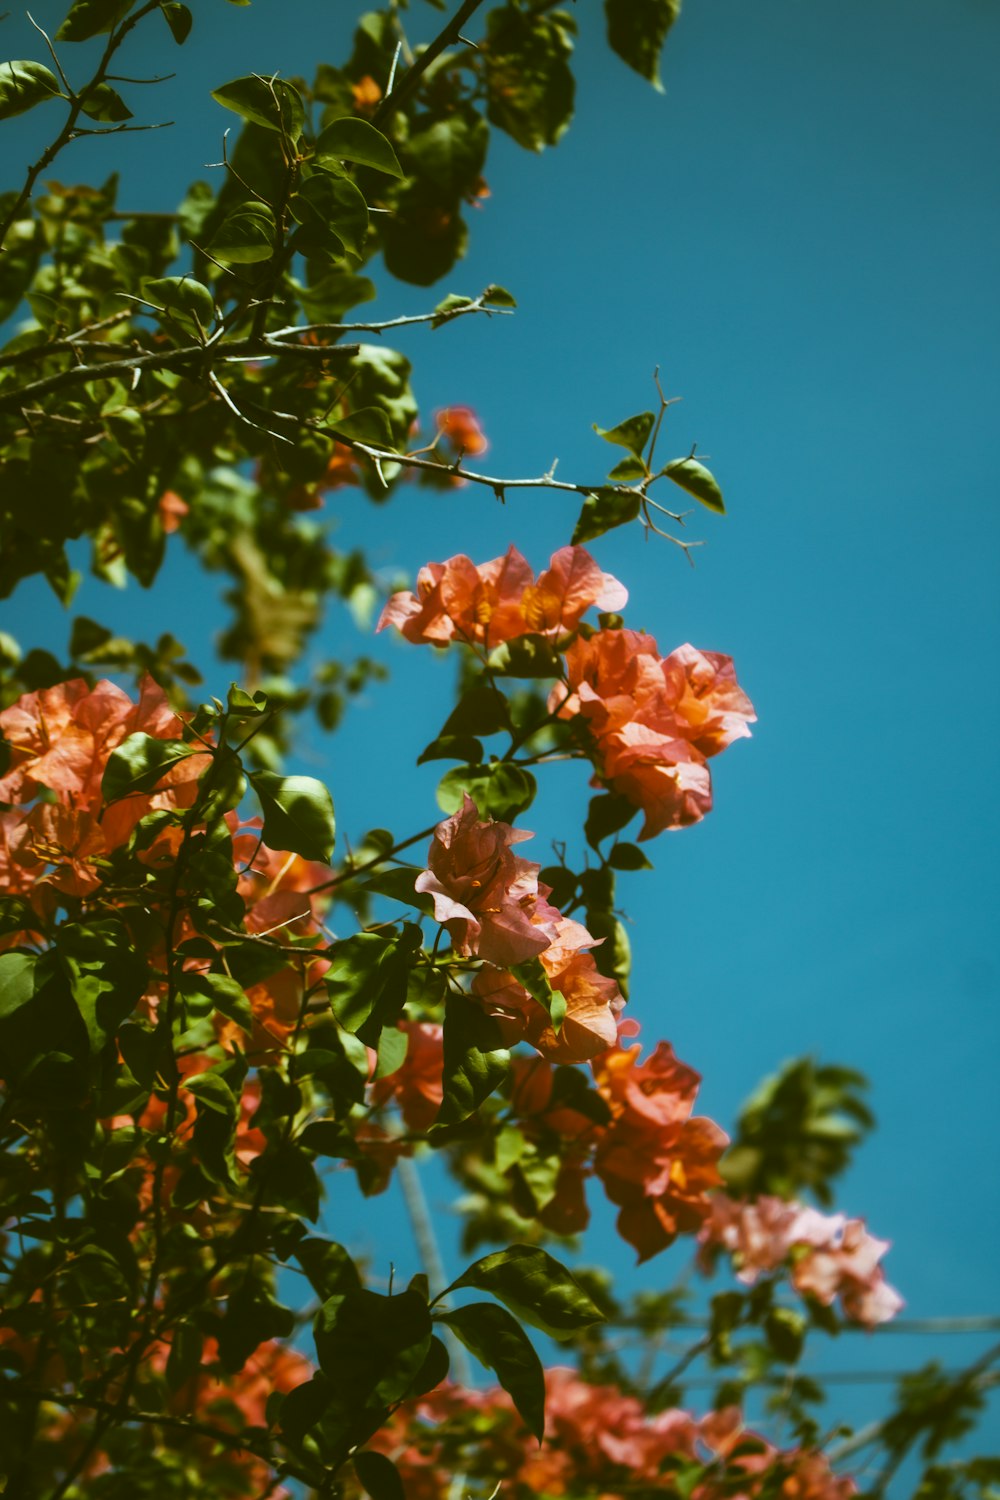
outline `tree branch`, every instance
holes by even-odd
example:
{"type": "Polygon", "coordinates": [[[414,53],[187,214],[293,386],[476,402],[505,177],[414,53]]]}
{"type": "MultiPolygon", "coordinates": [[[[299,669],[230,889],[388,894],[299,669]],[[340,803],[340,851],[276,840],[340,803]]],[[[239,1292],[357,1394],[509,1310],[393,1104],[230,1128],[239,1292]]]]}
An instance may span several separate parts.
{"type": "Polygon", "coordinates": [[[423,75],[439,55],[449,46],[459,42],[461,29],[483,2],[483,0],[465,0],[459,10],[438,36],[428,45],[392,90],[382,101],[372,118],[373,124],[379,128],[414,93],[423,75]]]}
{"type": "Polygon", "coordinates": [[[28,170],[22,190],[0,225],[0,250],[8,232],[20,215],[23,208],[30,198],[36,181],[61,151],[77,134],[76,127],[86,96],[105,79],[111,60],[128,33],[148,14],[160,8],[160,0],[149,0],[117,29],[112,30],[95,74],[79,93],[70,96],[70,111],[59,134],[42,155],[28,170]]]}
{"type": "MultiPolygon", "coordinates": [[[[350,357],[357,354],[360,346],[356,344],[330,345],[282,344],[276,347],[267,338],[249,338],[212,344],[198,344],[162,351],[139,353],[97,364],[77,365],[9,391],[0,391],[0,410],[17,410],[26,403],[63,388],[145,370],[180,369],[196,360],[207,370],[217,363],[291,355],[317,360],[333,357],[350,357]]],[[[116,345],[101,346],[114,350],[116,345]]]]}

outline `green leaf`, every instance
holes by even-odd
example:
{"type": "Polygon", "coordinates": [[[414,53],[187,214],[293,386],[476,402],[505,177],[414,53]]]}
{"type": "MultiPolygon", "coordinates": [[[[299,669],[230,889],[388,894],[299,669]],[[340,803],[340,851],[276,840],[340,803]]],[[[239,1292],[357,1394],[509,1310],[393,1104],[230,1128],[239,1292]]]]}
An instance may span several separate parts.
{"type": "Polygon", "coordinates": [[[630,454],[616,464],[609,473],[608,479],[616,483],[626,483],[643,479],[648,473],[648,467],[643,459],[630,454]]]}
{"type": "Polygon", "coordinates": [[[192,1136],[199,1168],[210,1180],[223,1186],[232,1186],[237,1179],[235,1159],[233,1153],[238,1104],[234,1094],[220,1072],[210,1071],[185,1078],[185,1087],[196,1099],[196,1118],[192,1136]]]}
{"type": "Polygon", "coordinates": [[[377,933],[361,933],[335,943],[326,951],[331,964],[323,977],[334,1015],[344,1030],[360,1036],[366,1045],[377,1046],[380,1027],[396,1020],[406,1000],[407,983],[421,939],[420,927],[405,923],[399,938],[387,938],[377,933]]]}
{"type": "Polygon", "coordinates": [[[616,844],[609,853],[608,860],[612,867],[618,870],[631,871],[654,868],[652,864],[643,851],[633,844],[625,842],[616,844]]]}
{"type": "Polygon", "coordinates": [[[378,1451],[371,1450],[355,1454],[353,1460],[356,1476],[362,1487],[373,1500],[405,1500],[405,1492],[399,1472],[392,1460],[378,1451]]]}
{"type": "Polygon", "coordinates": [[[337,421],[330,423],[326,429],[336,436],[352,442],[357,442],[384,450],[394,449],[394,441],[387,413],[380,407],[366,406],[337,421]]]}
{"type": "Polygon", "coordinates": [[[519,982],[550,1016],[554,1032],[558,1035],[565,1017],[567,1008],[566,999],[563,993],[552,988],[545,970],[538,957],[533,957],[511,967],[511,971],[519,982]]]}
{"type": "Polygon", "coordinates": [[[99,122],[118,123],[132,118],[132,113],[116,90],[106,83],[102,82],[87,88],[82,96],[81,108],[88,117],[99,122]]]}
{"type": "Polygon", "coordinates": [[[435,329],[452,320],[459,310],[471,306],[473,299],[466,296],[450,293],[435,306],[431,327],[435,329]]]}
{"type": "Polygon", "coordinates": [[[803,1314],[792,1308],[774,1307],[766,1315],[764,1329],[770,1348],[778,1359],[793,1364],[798,1361],[801,1354],[806,1331],[806,1320],[803,1314]]]}
{"type": "Polygon", "coordinates": [[[455,813],[462,805],[463,797],[466,792],[472,797],[482,818],[492,817],[509,823],[532,804],[537,790],[537,783],[530,772],[505,762],[493,761],[487,765],[457,767],[445,774],[437,788],[437,802],[445,813],[455,813]]]}
{"type": "Polygon", "coordinates": [[[434,759],[453,759],[472,764],[480,764],[483,758],[483,747],[479,740],[469,735],[441,735],[425,747],[417,759],[418,766],[434,759]]]}
{"type": "Polygon", "coordinates": [[[315,1292],[325,1303],[337,1296],[344,1297],[348,1292],[359,1290],[361,1286],[360,1278],[355,1264],[346,1249],[336,1242],[309,1237],[298,1242],[293,1253],[315,1292]]]}
{"type": "Polygon", "coordinates": [[[100,1053],[138,1002],[148,982],[147,963],[134,951],[126,927],[114,917],[85,923],[70,923],[62,927],[57,951],[60,965],[69,980],[70,991],[87,1031],[92,1056],[100,1053]]]}
{"type": "Polygon", "coordinates": [[[268,205],[254,200],[247,200],[224,220],[212,237],[208,248],[214,257],[226,263],[239,264],[253,264],[267,260],[274,254],[275,222],[273,213],[268,205]]]}
{"type": "Polygon", "coordinates": [[[445,116],[436,119],[424,129],[414,133],[407,142],[407,164],[412,164],[420,181],[421,197],[456,203],[474,189],[483,171],[489,139],[489,126],[470,104],[445,116]],[[436,190],[431,195],[427,191],[428,186],[436,190]]]}
{"type": "Polygon", "coordinates": [[[110,803],[134,794],[151,792],[168,772],[181,761],[196,753],[204,753],[201,747],[189,745],[182,741],[161,739],[139,732],[127,737],[113,752],[108,761],[102,781],[102,797],[105,802],[110,803]]]}
{"type": "Polygon", "coordinates": [[[625,526],[639,514],[640,497],[617,489],[594,489],[586,498],[573,531],[573,546],[578,547],[587,541],[591,541],[618,526],[625,526]]]}
{"type": "Polygon", "coordinates": [[[599,972],[616,981],[624,997],[628,998],[628,982],[631,969],[631,946],[625,926],[613,913],[587,907],[586,926],[595,938],[603,939],[600,945],[594,949],[594,960],[599,972]]]}
{"type": "Polygon", "coordinates": [[[253,1025],[253,1014],[251,1005],[241,985],[234,979],[224,973],[198,973],[187,971],[181,977],[181,992],[188,997],[202,995],[209,999],[213,1007],[236,1024],[247,1033],[251,1033],[253,1025]]]}
{"type": "Polygon", "coordinates": [[[513,1245],[507,1249],[487,1256],[474,1263],[446,1290],[451,1291],[466,1286],[488,1292],[502,1302],[520,1319],[540,1328],[556,1340],[564,1340],[580,1329],[605,1320],[603,1315],[565,1267],[541,1248],[524,1245],[513,1245]]]}
{"type": "Polygon", "coordinates": [[[341,117],[325,128],[316,141],[315,158],[319,163],[347,161],[375,169],[401,179],[404,175],[392,146],[385,136],[366,120],[356,118],[341,117]]]}
{"type": "Polygon", "coordinates": [[[498,1023],[482,1011],[472,998],[449,997],[446,1006],[443,1034],[443,1099],[435,1125],[452,1125],[469,1117],[504,1080],[510,1069],[510,1054],[503,1044],[498,1023]]]}
{"type": "Polygon", "coordinates": [[[0,953],[0,1021],[12,1015],[34,997],[39,964],[39,955],[16,952],[0,953]]]}
{"type": "Polygon", "coordinates": [[[193,1323],[182,1320],[173,1327],[165,1374],[169,1390],[176,1391],[195,1374],[201,1364],[204,1348],[204,1335],[193,1323]]]}
{"type": "Polygon", "coordinates": [[[301,95],[292,85],[276,76],[249,75],[235,80],[212,91],[212,97],[220,104],[244,118],[273,131],[282,131],[293,144],[300,138],[305,118],[305,110],[301,95]]]}
{"type": "Polygon", "coordinates": [[[627,448],[636,458],[640,457],[653,429],[655,418],[652,412],[647,411],[628,418],[610,429],[602,429],[595,424],[593,430],[601,437],[609,443],[627,448]]]}
{"type": "Polygon", "coordinates": [[[611,1112],[602,1095],[588,1085],[586,1076],[575,1067],[560,1064],[555,1070],[549,1108],[553,1110],[564,1107],[572,1109],[601,1125],[607,1125],[611,1119],[611,1112]]]}
{"type": "Polygon", "coordinates": [[[374,1397],[386,1406],[407,1396],[428,1354],[433,1331],[427,1302],[415,1291],[406,1291],[394,1297],[384,1296],[364,1288],[327,1300],[315,1318],[314,1337],[319,1364],[341,1398],[357,1409],[374,1397]]]}
{"type": "Polygon", "coordinates": [[[292,1310],[276,1301],[261,1283],[244,1278],[228,1298],[225,1313],[218,1325],[218,1344],[221,1363],[228,1372],[234,1373],[240,1370],[259,1345],[272,1339],[285,1339],[294,1330],[295,1318],[292,1310]]]}
{"type": "Polygon", "coordinates": [[[235,716],[243,719],[258,717],[267,712],[269,707],[269,702],[266,694],[260,691],[250,694],[233,682],[229,688],[227,704],[229,712],[235,716]]]}
{"type": "Polygon", "coordinates": [[[482,294],[482,301],[487,305],[492,307],[514,309],[518,306],[516,300],[508,290],[498,284],[490,284],[482,294]]]}
{"type": "Polygon", "coordinates": [[[545,637],[537,635],[524,635],[503,643],[492,650],[489,657],[489,666],[494,675],[528,678],[558,678],[562,670],[562,662],[551,641],[545,637]]]}
{"type": "Polygon", "coordinates": [[[325,253],[341,260],[347,252],[358,258],[362,257],[369,224],[367,204],[362,194],[352,181],[320,171],[307,178],[290,200],[289,209],[300,226],[294,238],[294,248],[309,253],[325,253]]]}
{"type": "Polygon", "coordinates": [[[589,844],[596,849],[604,839],[626,826],[636,815],[637,809],[632,802],[616,793],[604,793],[593,797],[590,801],[584,828],[585,836],[589,844]]]}
{"type": "Polygon", "coordinates": [[[721,490],[715,478],[707,468],[692,457],[673,460],[666,465],[662,473],[708,508],[720,514],[725,514],[725,506],[721,490]]]}
{"type": "Polygon", "coordinates": [[[537,151],[557,143],[570,124],[573,117],[575,85],[569,65],[575,21],[564,11],[549,15],[528,15],[515,4],[507,4],[488,13],[485,58],[488,120],[505,131],[525,149],[537,151]]]}
{"type": "Polygon", "coordinates": [[[250,1165],[250,1178],[256,1190],[261,1191],[263,1203],[285,1209],[289,1213],[302,1216],[315,1223],[319,1213],[321,1186],[309,1154],[294,1143],[272,1143],[262,1155],[254,1159],[250,1165]]]}
{"type": "Polygon", "coordinates": [[[662,91],[659,70],[660,53],[668,32],[680,13],[682,0],[605,0],[608,41],[613,51],[635,71],[662,91]]]}
{"type": "Polygon", "coordinates": [[[61,94],[60,85],[54,74],[42,64],[31,61],[10,61],[0,64],[0,121],[28,111],[38,104],[61,94]]]}
{"type": "Polygon", "coordinates": [[[163,308],[173,322],[179,324],[185,333],[199,339],[206,337],[211,332],[216,319],[215,302],[211,290],[190,275],[176,277],[156,278],[146,281],[143,288],[144,295],[153,303],[163,308]]]}
{"type": "Polygon", "coordinates": [[[217,750],[211,770],[202,786],[202,794],[199,806],[200,820],[210,824],[238,806],[246,793],[247,781],[238,755],[227,745],[217,750]]]}
{"type": "Polygon", "coordinates": [[[179,3],[179,0],[163,0],[160,6],[161,11],[175,41],[179,45],[183,45],[191,31],[193,20],[191,12],[185,4],[179,3]]]}
{"type": "Polygon", "coordinates": [[[362,888],[366,891],[385,896],[391,899],[416,908],[428,914],[433,911],[433,901],[429,896],[415,890],[415,880],[422,871],[422,867],[407,865],[398,865],[376,872],[364,880],[362,888]]]}
{"type": "Polygon", "coordinates": [[[518,1322],[507,1310],[490,1303],[474,1303],[439,1316],[438,1320],[449,1326],[461,1341],[484,1366],[494,1370],[501,1385],[510,1395],[516,1408],[540,1444],[544,1434],[544,1410],[545,1396],[544,1373],[539,1357],[518,1322]]]}
{"type": "Polygon", "coordinates": [[[405,1060],[409,1045],[408,1033],[397,1028],[387,1027],[381,1032],[377,1052],[377,1063],[374,1074],[376,1080],[395,1073],[405,1060]]]}
{"type": "Polygon", "coordinates": [[[263,838],[270,848],[299,854],[308,859],[327,863],[332,855],[335,839],[335,816],[332,798],[326,787],[314,778],[302,776],[283,776],[267,771],[258,771],[250,778],[259,799],[264,817],[263,838]]]}
{"type": "Polygon", "coordinates": [[[444,724],[441,732],[442,736],[467,734],[477,736],[489,735],[503,731],[509,724],[509,712],[505,695],[488,682],[480,680],[463,693],[458,703],[444,724]]]}
{"type": "Polygon", "coordinates": [[[66,17],[56,33],[56,41],[83,41],[100,34],[107,34],[131,9],[136,0],[75,0],[66,17]]]}
{"type": "Polygon", "coordinates": [[[208,1110],[235,1120],[238,1108],[236,1099],[229,1085],[219,1071],[208,1071],[186,1077],[184,1083],[185,1089],[195,1096],[196,1100],[208,1110]]]}

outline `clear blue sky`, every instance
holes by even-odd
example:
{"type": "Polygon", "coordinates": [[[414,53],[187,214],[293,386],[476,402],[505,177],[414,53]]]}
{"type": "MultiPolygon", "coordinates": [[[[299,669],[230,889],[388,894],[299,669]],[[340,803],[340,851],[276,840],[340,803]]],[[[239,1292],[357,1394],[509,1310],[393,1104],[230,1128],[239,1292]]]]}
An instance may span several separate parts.
{"type": "MultiPolygon", "coordinates": [[[[895,1242],[888,1271],[915,1315],[997,1311],[998,986],[996,945],[998,546],[998,171],[1000,8],[991,0],[844,0],[836,8],[798,0],[690,0],[667,49],[665,98],[650,91],[603,51],[596,0],[580,0],[578,120],[559,149],[531,159],[497,134],[487,172],[493,196],[472,219],[472,252],[439,289],[472,292],[498,280],[519,297],[518,317],[407,337],[422,409],[463,401],[477,408],[491,440],[490,470],[510,476],[541,472],[558,456],[561,476],[596,481],[610,451],[590,433],[650,404],[653,366],[683,402],[668,417],[678,454],[697,441],[724,485],[730,516],[691,518],[708,542],[691,571],[679,554],[629,528],[593,549],[633,592],[627,620],[654,633],[664,651],[683,641],[731,653],[761,718],[755,734],[716,763],[717,810],[702,826],[650,845],[657,874],[622,878],[636,948],[632,1006],[650,1042],[663,1035],[704,1075],[703,1107],[725,1124],[762,1074],[803,1051],[868,1072],[881,1128],[844,1185],[840,1205],[895,1242]]],[[[201,9],[216,46],[136,53],[130,67],[182,70],[161,96],[164,119],[183,112],[184,128],[87,147],[58,166],[65,179],[120,165],[128,206],[162,206],[217,157],[224,118],[205,91],[247,70],[309,71],[320,58],[337,59],[346,25],[318,1],[235,10],[220,3],[201,9]]],[[[425,744],[443,715],[451,671],[379,637],[394,673],[331,743],[312,738],[304,754],[329,777],[347,830],[385,822],[402,834],[433,819],[434,767],[406,776],[398,757],[425,744]]],[[[358,496],[336,496],[344,542],[366,541],[377,564],[408,570],[461,549],[481,561],[515,541],[538,567],[569,536],[574,508],[555,495],[513,496],[503,509],[486,492],[430,497],[412,490],[378,513],[358,496]]],[[[162,585],[150,595],[85,585],[75,607],[145,638],[171,626],[202,659],[220,614],[198,591],[176,544],[162,585]]],[[[554,766],[529,817],[539,859],[584,809],[584,778],[554,766]]],[[[46,591],[30,587],[3,607],[0,623],[23,639],[63,645],[67,627],[46,591]]],[[[625,1287],[671,1279],[680,1256],[657,1259],[635,1279],[606,1205],[594,1196],[593,1254],[611,1262],[625,1287]]],[[[381,315],[426,310],[438,295],[387,283],[381,315]]],[[[837,1356],[890,1369],[915,1351],[907,1339],[837,1356]]],[[[19,12],[0,31],[11,56],[41,55],[19,12]]],[[[951,1342],[931,1351],[957,1365],[973,1346],[951,1342]]],[[[57,23],[58,6],[40,4],[35,17],[57,23]]],[[[339,648],[339,616],[322,653],[339,648]]]]}

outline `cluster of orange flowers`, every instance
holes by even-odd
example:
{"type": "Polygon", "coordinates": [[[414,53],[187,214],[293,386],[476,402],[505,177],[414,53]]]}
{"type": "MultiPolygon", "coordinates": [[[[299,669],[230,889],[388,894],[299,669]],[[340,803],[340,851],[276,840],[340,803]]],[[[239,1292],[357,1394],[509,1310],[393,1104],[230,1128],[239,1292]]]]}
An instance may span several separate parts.
{"type": "MultiPolygon", "coordinates": [[[[619,1207],[618,1230],[644,1261],[668,1246],[679,1234],[696,1232],[714,1211],[711,1191],[722,1182],[716,1166],[728,1139],[711,1119],[691,1116],[701,1077],[677,1060],[666,1042],[640,1062],[640,1045],[622,1046],[620,1042],[605,1049],[591,1061],[596,1089],[609,1111],[608,1123],[601,1124],[554,1096],[555,1068],[547,1058],[518,1055],[513,1060],[512,1113],[525,1137],[534,1144],[557,1149],[559,1168],[552,1196],[541,1210],[525,1196],[515,1175],[512,1186],[515,1208],[560,1235],[581,1232],[590,1220],[584,1187],[591,1176],[599,1178],[609,1198],[619,1207]]],[[[440,1025],[403,1022],[409,1045],[401,1068],[372,1084],[370,1097],[377,1106],[393,1101],[410,1129],[423,1131],[432,1123],[443,1098],[443,1039],[440,1025]]],[[[620,1023],[623,1040],[638,1031],[634,1023],[620,1023]]]]}
{"type": "Polygon", "coordinates": [[[728,1407],[700,1418],[678,1408],[650,1415],[639,1400],[610,1385],[589,1385],[570,1369],[557,1367],[546,1372],[546,1441],[537,1448],[517,1419],[507,1396],[501,1390],[473,1391],[447,1383],[419,1401],[405,1404],[370,1445],[394,1459],[411,1500],[441,1500],[449,1494],[454,1474],[475,1463],[475,1455],[455,1451],[455,1434],[489,1432],[491,1475],[503,1475],[503,1491],[514,1500],[529,1500],[535,1496],[601,1496],[603,1500],[616,1500],[637,1490],[689,1495],[692,1500],[720,1500],[735,1493],[744,1500],[766,1495],[781,1500],[848,1500],[858,1492],[852,1479],[834,1474],[823,1454],[801,1449],[781,1450],[745,1426],[739,1409],[728,1407]]]}
{"type": "MultiPolygon", "coordinates": [[[[0,950],[40,935],[65,896],[91,898],[106,881],[109,856],[126,844],[141,820],[153,811],[186,809],[195,801],[198,780],[209,764],[209,752],[187,755],[165,771],[153,793],[134,793],[105,805],[101,785],[111,753],[137,731],[158,739],[179,739],[185,726],[153,679],[143,678],[137,703],[107,679],[91,687],[80,678],[27,694],[0,713],[0,728],[9,746],[9,764],[0,779],[0,801],[13,804],[0,814],[0,884],[8,894],[22,896],[27,904],[26,928],[0,937],[0,950]]],[[[299,935],[319,930],[316,898],[306,893],[330,876],[327,867],[262,845],[256,822],[241,824],[235,811],[227,814],[248,932],[299,935]]],[[[303,987],[300,967],[282,967],[247,991],[255,1022],[250,1054],[266,1054],[287,1038],[295,1022],[303,987]]],[[[178,822],[170,822],[135,857],[149,872],[148,900],[157,901],[156,875],[172,868],[184,833],[178,822]]],[[[189,919],[182,914],[172,935],[175,945],[195,934],[189,919]]],[[[234,1024],[219,1019],[219,1041],[246,1039],[234,1024]]],[[[154,978],[145,1004],[155,1016],[161,984],[154,978]]],[[[154,966],[165,972],[165,953],[151,953],[154,966]]],[[[184,968],[196,972],[206,961],[189,957],[184,968]]],[[[128,924],[133,908],[126,902],[118,908],[128,924]]]]}
{"type": "Polygon", "coordinates": [[[549,707],[565,720],[579,715],[586,721],[595,750],[595,765],[603,782],[645,812],[640,839],[697,822],[712,808],[712,784],[706,761],[749,733],[749,724],[757,719],[751,703],[738,685],[731,659],[718,653],[702,652],[687,643],[662,659],[653,637],[629,630],[604,630],[573,642],[566,653],[569,696],[558,686],[551,695],[549,707]]]}
{"type": "Polygon", "coordinates": [[[580,546],[558,550],[537,580],[525,559],[512,547],[503,557],[478,565],[462,554],[420,569],[415,592],[397,592],[386,605],[377,628],[393,625],[411,642],[443,645],[456,640],[483,651],[527,634],[548,636],[565,654],[565,677],[550,693],[549,710],[555,718],[583,721],[598,779],[644,812],[642,839],[699,821],[712,807],[712,779],[706,761],[749,733],[756,716],[751,702],[739,686],[730,657],[684,645],[663,658],[652,636],[607,626],[595,632],[577,629],[588,607],[615,614],[627,603],[627,590],[580,546]]]}
{"type": "Polygon", "coordinates": [[[440,563],[429,563],[418,571],[416,592],[398,592],[389,599],[378,622],[378,630],[394,624],[410,643],[444,645],[453,640],[488,649],[529,633],[553,637],[576,629],[585,611],[592,606],[607,611],[617,611],[627,603],[627,591],[612,575],[604,573],[584,548],[568,546],[558,550],[538,578],[519,551],[512,545],[505,555],[478,566],[462,553],[440,563]]]}
{"type": "Polygon", "coordinates": [[[893,1319],[904,1301],[886,1279],[880,1262],[891,1245],[869,1234],[862,1219],[848,1219],[842,1214],[826,1215],[807,1205],[764,1195],[752,1202],[739,1202],[719,1193],[713,1200],[712,1211],[700,1233],[702,1265],[709,1270],[721,1249],[731,1255],[739,1280],[751,1285],[763,1274],[788,1263],[793,1287],[829,1307],[838,1296],[845,1317],[870,1328],[893,1319]]]}
{"type": "Polygon", "coordinates": [[[429,866],[416,880],[416,891],[432,895],[435,916],[448,930],[458,955],[475,955],[486,962],[473,981],[472,992],[486,1011],[497,1019],[507,1045],[525,1038],[546,1056],[566,1062],[583,1062],[615,1042],[617,1015],[624,1003],[616,983],[599,973],[589,950],[599,943],[581,924],[566,918],[546,900],[550,889],[538,882],[539,865],[513,855],[510,846],[533,835],[499,821],[480,821],[474,802],[466,794],[461,810],[438,826],[430,849],[429,866]],[[564,998],[565,1014],[561,1028],[556,1030],[544,1008],[508,969],[537,956],[550,986],[564,998]]]}

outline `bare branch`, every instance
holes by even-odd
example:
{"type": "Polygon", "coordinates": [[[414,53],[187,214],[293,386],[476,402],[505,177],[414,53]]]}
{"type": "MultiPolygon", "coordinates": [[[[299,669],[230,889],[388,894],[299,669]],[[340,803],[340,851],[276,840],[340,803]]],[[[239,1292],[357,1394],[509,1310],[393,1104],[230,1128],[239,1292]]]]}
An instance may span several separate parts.
{"type": "Polygon", "coordinates": [[[271,331],[264,336],[271,341],[279,341],[309,333],[318,333],[334,336],[349,332],[361,332],[380,333],[398,328],[438,322],[442,323],[472,314],[501,315],[505,316],[513,314],[513,309],[491,306],[486,300],[488,289],[464,306],[454,308],[446,314],[432,312],[424,314],[402,316],[384,321],[340,323],[321,323],[293,326],[271,331]]]}

